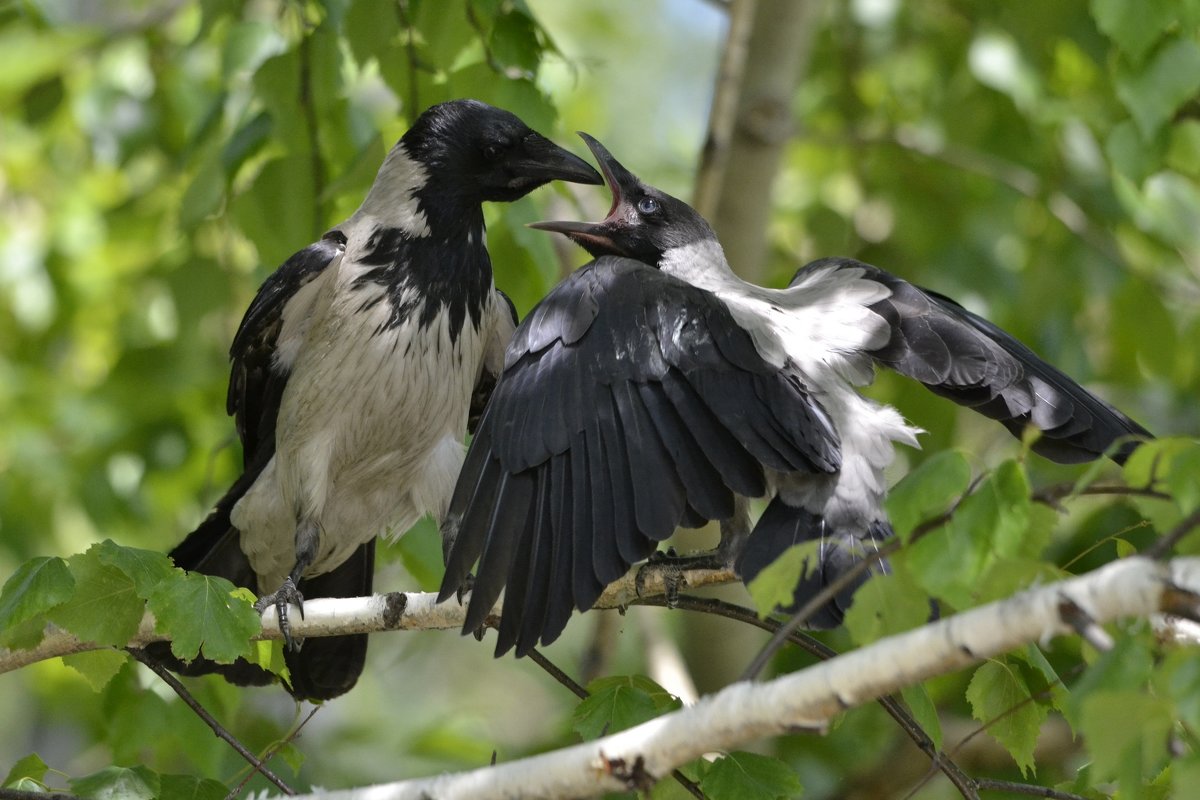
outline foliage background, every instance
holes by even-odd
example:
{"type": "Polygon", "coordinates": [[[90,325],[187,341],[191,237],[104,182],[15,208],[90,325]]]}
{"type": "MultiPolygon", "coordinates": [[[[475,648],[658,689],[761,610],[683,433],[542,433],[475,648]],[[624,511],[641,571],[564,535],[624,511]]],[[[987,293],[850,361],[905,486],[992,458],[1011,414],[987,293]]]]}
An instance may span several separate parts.
{"type": "MultiPolygon", "coordinates": [[[[473,96],[507,108],[579,152],[570,131],[586,129],[646,180],[690,196],[726,23],[722,4],[695,0],[409,0],[210,0],[206,2],[29,0],[0,8],[0,577],[33,556],[76,554],[100,539],[165,550],[197,522],[238,468],[232,426],[223,414],[228,340],[256,287],[275,264],[356,208],[385,152],[421,107],[450,97],[473,96]]],[[[1001,5],[960,0],[857,0],[822,6],[806,76],[791,103],[796,128],[777,178],[764,282],[779,286],[809,257],[848,254],[958,298],[1161,434],[1200,429],[1200,139],[1198,3],[1157,0],[1130,14],[1121,0],[1001,5]]],[[[568,719],[576,701],[527,661],[491,661],[489,647],[450,633],[378,635],[360,688],[320,711],[287,753],[303,785],[347,786],[474,766],[575,741],[568,719]]],[[[69,667],[55,661],[0,678],[0,771],[30,751],[75,777],[115,762],[229,780],[239,760],[149,675],[128,664],[100,694],[69,667]]],[[[829,737],[790,737],[775,749],[796,768],[808,797],[865,795],[919,777],[927,765],[876,708],[853,711],[829,737]]],[[[524,313],[568,269],[584,260],[521,224],[552,214],[597,217],[608,207],[603,192],[554,188],[507,208],[488,208],[489,242],[498,279],[524,313]]],[[[615,641],[607,672],[642,672],[646,637],[666,632],[681,642],[697,671],[725,662],[735,675],[761,641],[729,626],[695,628],[676,615],[639,609],[626,616],[578,619],[547,655],[576,672],[597,630],[615,641]]],[[[977,472],[1019,452],[1005,434],[903,382],[884,377],[872,391],[928,430],[923,451],[903,454],[898,474],[947,447],[961,447],[977,472]]],[[[1079,571],[1114,557],[1114,532],[1138,547],[1152,534],[1137,503],[1079,502],[1057,527],[1045,557],[1079,571]]],[[[297,711],[280,690],[235,691],[215,681],[197,681],[197,693],[253,748],[284,735],[297,711]]],[[[382,554],[381,589],[430,588],[437,579],[436,535],[427,525],[382,554]]],[[[1086,757],[1054,717],[1044,728],[1044,780],[1067,779],[1086,757]]],[[[972,731],[962,674],[931,685],[948,731],[972,731]]],[[[971,768],[1002,776],[1021,775],[1006,754],[982,746],[971,768]]],[[[1029,461],[1034,486],[1071,479],[1081,471],[1029,461]]],[[[935,781],[920,796],[950,796],[935,781]]]]}

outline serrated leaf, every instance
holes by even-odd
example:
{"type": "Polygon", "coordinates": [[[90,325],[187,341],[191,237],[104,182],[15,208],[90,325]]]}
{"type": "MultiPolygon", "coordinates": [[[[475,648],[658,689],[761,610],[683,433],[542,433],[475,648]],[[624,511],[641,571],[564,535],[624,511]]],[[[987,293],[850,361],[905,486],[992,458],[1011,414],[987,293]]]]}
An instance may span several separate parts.
{"type": "Polygon", "coordinates": [[[895,573],[888,575],[878,575],[871,578],[855,592],[853,602],[845,617],[845,625],[855,642],[860,645],[868,644],[886,636],[912,629],[926,623],[929,619],[931,610],[928,597],[912,581],[906,574],[895,573]]]}
{"type": "Polygon", "coordinates": [[[885,504],[888,516],[897,535],[906,541],[916,526],[941,514],[967,490],[971,476],[971,470],[963,455],[956,451],[943,451],[928,459],[902,479],[888,494],[885,504]]]}
{"type": "Polygon", "coordinates": [[[1036,766],[1032,755],[1041,727],[1047,715],[1046,708],[1030,700],[1031,694],[1023,678],[1012,665],[1004,661],[990,661],[978,667],[965,693],[974,718],[987,724],[986,732],[999,742],[1011,755],[1026,777],[1036,766]]]}
{"type": "Polygon", "coordinates": [[[61,657],[63,663],[72,668],[88,681],[94,691],[98,692],[104,689],[129,658],[123,651],[105,648],[61,657]]]}
{"type": "Polygon", "coordinates": [[[75,592],[75,580],[63,559],[55,557],[38,557],[21,564],[0,590],[0,632],[0,644],[12,646],[8,636],[14,627],[48,611],[70,599],[75,592]]]}
{"type": "Polygon", "coordinates": [[[941,750],[943,742],[943,732],[936,707],[923,683],[903,688],[901,694],[913,718],[933,742],[936,749],[941,750]]]}
{"type": "Polygon", "coordinates": [[[28,779],[39,783],[43,781],[49,768],[47,764],[35,752],[18,760],[9,771],[0,786],[10,787],[19,780],[28,779]]]}
{"type": "Polygon", "coordinates": [[[48,619],[83,640],[115,646],[123,646],[135,635],[145,609],[144,602],[137,596],[133,579],[117,568],[101,563],[98,550],[70,557],[68,564],[76,584],[75,592],[69,600],[53,609],[47,615],[48,619]]]}
{"type": "Polygon", "coordinates": [[[773,612],[776,607],[787,607],[793,603],[796,588],[804,574],[810,559],[817,559],[822,542],[816,541],[808,541],[791,546],[747,584],[747,588],[754,602],[758,614],[764,617],[773,612]]]}
{"type": "Polygon", "coordinates": [[[1080,716],[1080,730],[1093,757],[1093,768],[1098,779],[1115,777],[1122,768],[1147,768],[1164,754],[1164,746],[1173,723],[1172,711],[1170,702],[1141,691],[1126,689],[1097,691],[1083,701],[1080,716]]]}
{"type": "Polygon", "coordinates": [[[1012,653],[1012,657],[1020,659],[1033,671],[1038,674],[1038,681],[1031,681],[1027,679],[1027,683],[1040,695],[1043,691],[1043,687],[1049,694],[1049,701],[1053,706],[1061,711],[1064,707],[1069,695],[1058,673],[1050,663],[1038,645],[1030,643],[1023,650],[1012,653]]]}
{"type": "Polygon", "coordinates": [[[742,800],[773,800],[796,797],[804,790],[795,772],[785,763],[773,757],[741,751],[733,751],[719,758],[708,767],[701,781],[701,788],[705,795],[715,798],[738,798],[742,800]]]}
{"type": "Polygon", "coordinates": [[[1146,52],[1176,18],[1176,10],[1172,0],[1142,0],[1132,3],[1125,0],[1091,0],[1091,12],[1099,29],[1117,44],[1119,48],[1135,62],[1140,61],[1146,52]]]}
{"type": "Polygon", "coordinates": [[[1180,106],[1200,91],[1200,45],[1189,37],[1181,37],[1168,42],[1144,64],[1137,68],[1127,67],[1118,71],[1116,82],[1117,95],[1129,110],[1143,136],[1147,138],[1154,136],[1162,125],[1167,122],[1180,106]]]}
{"type": "Polygon", "coordinates": [[[161,775],[160,779],[161,791],[160,795],[161,800],[221,800],[228,795],[229,789],[221,782],[211,779],[205,779],[187,775],[161,775]]]}
{"type": "Polygon", "coordinates": [[[69,781],[72,793],[91,800],[152,800],[158,796],[161,786],[159,775],[143,767],[128,768],[112,766],[86,776],[69,781]]]}
{"type": "Polygon", "coordinates": [[[132,579],[138,596],[146,600],[154,588],[160,581],[171,576],[176,571],[169,557],[162,552],[118,545],[107,539],[90,547],[88,553],[94,552],[101,563],[118,569],[132,579]]]}
{"type": "Polygon", "coordinates": [[[1190,514],[1200,507],[1200,442],[1193,441],[1172,455],[1167,483],[1171,495],[1183,514],[1190,514]]]}
{"type": "Polygon", "coordinates": [[[572,715],[572,728],[585,740],[591,740],[604,735],[632,727],[681,706],[679,701],[646,676],[635,675],[631,676],[616,676],[598,679],[587,686],[590,696],[578,705],[572,715]]]}
{"type": "Polygon", "coordinates": [[[233,595],[234,587],[228,580],[198,573],[187,573],[175,579],[161,582],[151,596],[148,604],[156,619],[156,631],[170,633],[172,640],[171,648],[174,655],[185,660],[193,660],[202,649],[204,657],[223,663],[230,663],[240,656],[251,656],[255,650],[249,639],[262,630],[260,617],[251,604],[233,595]]]}

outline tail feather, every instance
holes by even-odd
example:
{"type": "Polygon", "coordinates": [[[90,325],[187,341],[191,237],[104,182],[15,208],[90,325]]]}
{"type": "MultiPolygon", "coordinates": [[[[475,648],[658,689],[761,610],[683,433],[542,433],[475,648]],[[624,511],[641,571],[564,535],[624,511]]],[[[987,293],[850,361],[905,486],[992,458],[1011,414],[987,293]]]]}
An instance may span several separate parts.
{"type": "MultiPolygon", "coordinates": [[[[307,639],[298,652],[285,651],[285,659],[290,675],[290,693],[299,700],[327,700],[345,693],[355,685],[364,668],[368,641],[367,633],[307,639]]],[[[301,581],[298,588],[306,598],[329,597],[357,597],[372,593],[376,540],[372,539],[358,548],[346,561],[330,572],[301,581]]]]}
{"type": "MultiPolygon", "coordinates": [[[[176,565],[187,570],[224,578],[239,587],[259,592],[257,577],[240,545],[240,533],[229,520],[232,509],[250,487],[260,471],[252,469],[239,478],[202,523],[169,553],[176,565]]],[[[366,634],[310,638],[299,651],[284,653],[291,681],[288,691],[299,700],[325,700],[341,695],[354,686],[364,667],[368,638],[366,634]]],[[[357,549],[346,561],[328,573],[301,581],[298,588],[305,598],[362,596],[372,592],[376,541],[372,539],[357,549]]],[[[202,657],[185,662],[173,655],[168,643],[154,643],[144,649],[150,658],[176,673],[189,676],[217,674],[238,686],[264,686],[277,680],[274,674],[242,659],[230,664],[220,664],[202,657]]]]}
{"type": "MultiPolygon", "coordinates": [[[[777,496],[772,501],[755,526],[745,546],[735,562],[737,572],[747,584],[792,546],[804,542],[817,541],[821,543],[816,560],[809,559],[789,606],[777,609],[785,613],[793,613],[861,561],[877,551],[881,543],[894,533],[886,519],[872,522],[863,530],[842,530],[831,527],[823,517],[801,508],[790,506],[777,496]]],[[[815,629],[834,628],[841,624],[857,590],[873,574],[888,574],[890,570],[886,560],[879,560],[812,615],[807,622],[808,627],[815,629]]]]}

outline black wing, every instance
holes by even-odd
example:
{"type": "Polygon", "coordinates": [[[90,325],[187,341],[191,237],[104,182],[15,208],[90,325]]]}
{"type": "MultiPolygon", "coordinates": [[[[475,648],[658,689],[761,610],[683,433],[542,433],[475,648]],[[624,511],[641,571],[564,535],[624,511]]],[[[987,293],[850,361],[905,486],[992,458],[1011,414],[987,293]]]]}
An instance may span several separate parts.
{"type": "MultiPolygon", "coordinates": [[[[229,520],[233,508],[271,460],[275,451],[275,425],[282,395],[291,371],[275,358],[285,307],[298,291],[331,264],[344,251],[345,237],[335,230],[316,243],[293,255],[263,283],[241,322],[231,348],[232,367],[226,411],[234,417],[243,448],[243,472],[196,530],[169,553],[178,567],[230,579],[233,584],[259,592],[258,580],[240,546],[240,535],[229,520]]],[[[312,640],[299,652],[285,654],[292,678],[291,692],[299,699],[326,700],[352,688],[364,664],[367,636],[351,635],[312,640]]],[[[330,573],[301,581],[299,589],[307,598],[367,595],[372,589],[375,542],[373,538],[330,573]]],[[[239,685],[261,685],[273,681],[273,675],[241,660],[231,665],[220,665],[202,658],[184,664],[173,657],[167,647],[151,647],[146,650],[162,663],[183,674],[196,675],[217,672],[239,685]]]]}
{"type": "Polygon", "coordinates": [[[1001,329],[944,296],[908,283],[875,267],[846,258],[817,261],[802,270],[829,264],[864,269],[868,277],[890,288],[892,295],[870,307],[889,322],[892,336],[886,345],[871,353],[876,361],[920,382],[936,393],[998,421],[1019,438],[1030,424],[1041,432],[1032,449],[1046,458],[1062,463],[1089,461],[1107,453],[1121,464],[1142,439],[1154,438],[1150,432],[1084,388],[1001,329]]]}
{"type": "Polygon", "coordinates": [[[479,559],[465,630],[477,628],[507,586],[496,654],[516,645],[518,656],[559,636],[572,610],[590,608],[608,584],[647,556],[681,524],[728,518],[734,513],[733,493],[754,497],[766,492],[763,467],[784,471],[833,472],[840,466],[840,442],[825,412],[791,374],[762,360],[751,339],[716,296],[634,261],[608,257],[590,263],[552,290],[517,330],[507,354],[505,370],[486,409],[460,476],[442,532],[450,543],[441,600],[460,590],[471,566],[479,559]]]}
{"type": "Polygon", "coordinates": [[[232,365],[227,401],[227,413],[234,416],[238,433],[243,445],[245,463],[249,467],[260,447],[268,447],[273,453],[275,425],[282,395],[290,373],[289,365],[278,363],[276,357],[284,310],[300,289],[317,276],[344,251],[346,239],[340,231],[331,231],[324,238],[293,255],[264,281],[242,320],[230,349],[232,365]]]}

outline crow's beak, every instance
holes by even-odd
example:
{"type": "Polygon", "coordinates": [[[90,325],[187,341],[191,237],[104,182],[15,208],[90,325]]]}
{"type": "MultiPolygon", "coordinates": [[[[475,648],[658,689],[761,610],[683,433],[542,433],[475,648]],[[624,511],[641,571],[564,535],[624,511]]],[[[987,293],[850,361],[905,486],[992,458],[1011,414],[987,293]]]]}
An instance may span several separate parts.
{"type": "Polygon", "coordinates": [[[508,165],[511,173],[526,179],[541,181],[559,180],[585,184],[599,184],[603,182],[600,174],[583,159],[564,149],[538,134],[532,133],[526,137],[521,154],[514,157],[508,165]]]}
{"type": "Polygon", "coordinates": [[[598,140],[583,132],[578,133],[585,142],[595,157],[604,176],[604,180],[612,195],[612,202],[608,213],[604,220],[593,223],[569,221],[544,221],[529,223],[527,227],[564,234],[590,252],[622,253],[611,235],[617,227],[627,223],[622,208],[624,195],[622,185],[635,186],[638,179],[624,168],[598,140]]]}

